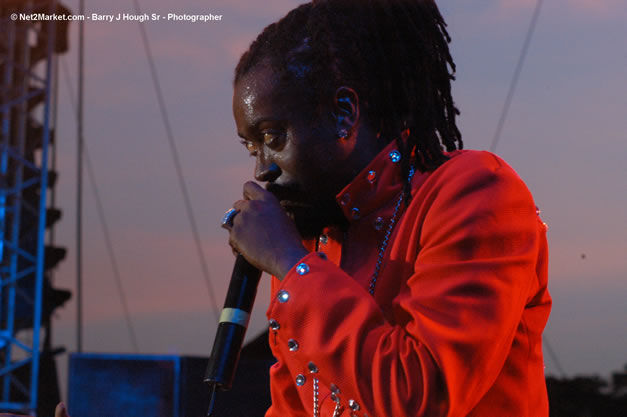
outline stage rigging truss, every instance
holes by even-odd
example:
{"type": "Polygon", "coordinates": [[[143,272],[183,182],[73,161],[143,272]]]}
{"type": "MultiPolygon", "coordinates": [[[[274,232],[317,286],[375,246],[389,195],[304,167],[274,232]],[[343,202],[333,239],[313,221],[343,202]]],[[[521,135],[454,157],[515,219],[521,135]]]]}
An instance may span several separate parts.
{"type": "Polygon", "coordinates": [[[10,17],[14,13],[52,12],[57,6],[56,2],[6,1],[0,5],[0,253],[0,410],[35,414],[37,409],[38,381],[42,343],[42,315],[47,253],[44,243],[47,222],[54,222],[60,213],[46,209],[49,183],[53,179],[48,175],[49,147],[51,140],[51,86],[56,29],[54,21],[30,21],[10,17]]]}

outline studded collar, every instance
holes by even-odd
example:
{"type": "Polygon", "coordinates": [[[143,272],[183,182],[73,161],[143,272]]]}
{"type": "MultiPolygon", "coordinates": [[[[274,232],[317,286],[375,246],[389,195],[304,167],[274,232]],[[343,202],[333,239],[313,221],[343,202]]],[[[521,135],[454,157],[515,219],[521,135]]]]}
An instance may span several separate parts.
{"type": "Polygon", "coordinates": [[[353,222],[367,216],[388,202],[397,198],[403,187],[403,180],[401,176],[401,167],[400,154],[395,140],[392,140],[355,178],[352,182],[347,185],[341,192],[337,194],[336,199],[348,221],[353,222]]]}

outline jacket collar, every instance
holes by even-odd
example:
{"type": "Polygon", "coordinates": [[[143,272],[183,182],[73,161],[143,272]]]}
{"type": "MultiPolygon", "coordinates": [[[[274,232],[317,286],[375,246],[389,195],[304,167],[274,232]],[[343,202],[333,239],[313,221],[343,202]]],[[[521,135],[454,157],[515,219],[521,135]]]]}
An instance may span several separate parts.
{"type": "Polygon", "coordinates": [[[355,178],[352,182],[336,195],[336,199],[348,221],[352,222],[367,216],[391,200],[397,198],[402,191],[404,182],[401,176],[401,155],[397,145],[396,140],[392,140],[355,178]]]}

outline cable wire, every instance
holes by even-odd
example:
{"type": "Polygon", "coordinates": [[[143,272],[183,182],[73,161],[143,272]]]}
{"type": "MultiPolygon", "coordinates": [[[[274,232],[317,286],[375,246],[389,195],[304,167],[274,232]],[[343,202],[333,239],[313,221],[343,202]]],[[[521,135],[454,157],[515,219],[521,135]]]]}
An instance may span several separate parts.
{"type": "MultiPolygon", "coordinates": [[[[210,279],[207,264],[202,250],[202,246],[186,185],[179,156],[164,100],[160,83],[144,25],[140,22],[138,26],[140,30],[142,41],[148,60],[150,71],[167,137],[175,167],[178,181],[183,197],[186,211],[190,224],[202,272],[207,288],[215,316],[216,322],[219,320],[218,305],[210,279]]],[[[136,13],[140,16],[141,12],[138,0],[133,0],[136,13]]]]}
{"type": "MultiPolygon", "coordinates": [[[[502,111],[500,116],[492,143],[489,149],[494,152],[501,137],[501,135],[516,89],[528,52],[539,17],[544,0],[537,0],[536,4],[527,32],[523,46],[513,75],[502,111]]],[[[557,355],[551,345],[546,335],[543,335],[543,341],[547,351],[562,378],[567,377],[557,355]]]]}
{"type": "MultiPolygon", "coordinates": [[[[89,181],[94,193],[99,220],[104,234],[105,244],[115,280],[118,293],[123,309],[131,343],[135,353],[139,353],[139,347],[136,335],[129,311],[127,299],[122,284],[121,275],[119,271],[117,259],[115,255],[103,206],[99,190],[87,146],[87,142],[83,140],[83,147],[85,160],[89,181]]],[[[76,118],[76,104],[73,99],[74,95],[67,66],[62,59],[62,66],[67,86],[69,93],[70,103],[74,111],[73,113],[76,118]]]]}
{"type": "Polygon", "coordinates": [[[564,380],[566,377],[566,373],[565,373],[557,355],[553,349],[546,335],[543,335],[543,338],[544,346],[561,376],[564,380]]]}
{"type": "Polygon", "coordinates": [[[117,262],[115,257],[107,223],[102,204],[98,188],[96,185],[93,168],[86,143],[84,143],[84,153],[88,177],[92,185],[96,201],[98,215],[103,231],[106,245],[114,275],[115,280],[126,319],[128,329],[131,342],[135,353],[139,353],[139,349],[136,335],[130,315],[127,301],[123,287],[117,262]]]}
{"type": "Polygon", "coordinates": [[[491,152],[494,152],[499,141],[516,89],[527,55],[540,13],[543,2],[543,0],[537,0],[537,1],[522,49],[512,78],[509,88],[496,129],[490,149],[491,152]]]}

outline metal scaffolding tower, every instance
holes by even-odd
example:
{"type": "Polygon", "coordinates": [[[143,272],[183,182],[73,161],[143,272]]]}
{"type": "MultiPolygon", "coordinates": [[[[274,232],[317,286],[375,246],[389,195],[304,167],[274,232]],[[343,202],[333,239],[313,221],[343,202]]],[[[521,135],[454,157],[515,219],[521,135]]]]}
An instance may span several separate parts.
{"type": "MultiPolygon", "coordinates": [[[[54,21],[32,21],[10,18],[13,13],[29,13],[55,10],[56,2],[10,1],[0,8],[0,222],[0,410],[9,410],[34,414],[37,410],[41,347],[43,298],[46,263],[44,240],[46,231],[49,145],[51,141],[51,86],[56,29],[54,21]]],[[[48,210],[48,217],[54,215],[48,210]]]]}

